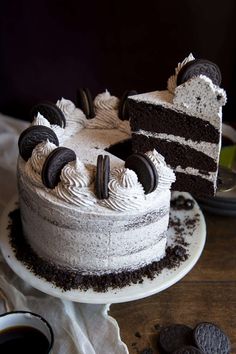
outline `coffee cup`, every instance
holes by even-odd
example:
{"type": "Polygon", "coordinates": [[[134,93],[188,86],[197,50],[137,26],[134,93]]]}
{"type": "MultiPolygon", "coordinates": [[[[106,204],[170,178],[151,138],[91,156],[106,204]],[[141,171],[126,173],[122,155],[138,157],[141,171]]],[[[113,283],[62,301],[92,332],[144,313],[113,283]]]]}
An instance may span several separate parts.
{"type": "Polygon", "coordinates": [[[39,354],[52,354],[52,350],[54,339],[53,331],[50,325],[44,318],[37,314],[27,311],[15,311],[9,312],[0,315],[0,353],[22,353],[26,354],[30,353],[39,354]]]}

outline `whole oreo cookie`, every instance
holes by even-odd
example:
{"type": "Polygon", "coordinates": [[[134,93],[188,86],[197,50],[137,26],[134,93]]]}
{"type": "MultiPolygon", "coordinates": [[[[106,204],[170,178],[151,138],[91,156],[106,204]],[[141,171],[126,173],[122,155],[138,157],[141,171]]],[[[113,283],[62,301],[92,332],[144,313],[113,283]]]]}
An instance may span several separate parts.
{"type": "Polygon", "coordinates": [[[54,104],[50,102],[43,102],[36,105],[31,109],[30,115],[32,122],[39,112],[42,115],[52,124],[58,125],[63,128],[66,126],[66,120],[64,115],[60,108],[54,104]]]}
{"type": "Polygon", "coordinates": [[[156,189],[158,182],[158,176],[157,171],[153,163],[145,154],[140,153],[136,153],[131,155],[130,155],[125,162],[125,167],[130,169],[134,171],[137,175],[139,181],[142,185],[146,194],[148,194],[152,192],[156,189]]]}
{"type": "Polygon", "coordinates": [[[206,322],[202,322],[204,323],[199,323],[195,328],[193,333],[195,344],[198,348],[206,354],[228,354],[230,353],[230,349],[231,347],[229,338],[226,335],[221,329],[214,324],[206,322]]]}
{"type": "Polygon", "coordinates": [[[96,194],[98,199],[106,199],[109,197],[108,184],[110,176],[110,159],[108,155],[102,156],[103,155],[98,155],[97,162],[97,169],[96,173],[95,184],[96,194]]]}
{"type": "Polygon", "coordinates": [[[58,147],[51,152],[46,159],[43,166],[41,175],[43,184],[48,188],[52,189],[56,187],[60,180],[60,177],[61,171],[66,164],[72,161],[76,160],[76,155],[74,151],[68,148],[64,147],[58,147]]]}
{"type": "Polygon", "coordinates": [[[208,60],[202,59],[196,59],[189,62],[182,67],[178,74],[177,79],[177,86],[182,84],[190,79],[195,76],[204,75],[210,78],[214,84],[220,86],[221,82],[221,73],[219,67],[214,63],[208,60]]]}
{"type": "Polygon", "coordinates": [[[88,119],[94,118],[95,116],[94,104],[90,90],[87,88],[79,88],[77,91],[77,106],[83,111],[87,118],[88,119]]]}
{"type": "Polygon", "coordinates": [[[204,354],[204,352],[203,352],[197,348],[192,346],[184,346],[180,348],[173,352],[171,353],[174,354],[204,354]]]}
{"type": "Polygon", "coordinates": [[[39,125],[37,126],[31,126],[22,132],[19,138],[18,142],[19,152],[21,157],[26,161],[31,157],[33,149],[41,142],[49,140],[49,141],[57,146],[59,146],[59,142],[57,137],[53,130],[48,127],[39,125]]]}
{"type": "Polygon", "coordinates": [[[189,327],[183,324],[174,324],[169,326],[168,326],[161,329],[158,340],[159,345],[162,350],[167,353],[171,353],[183,347],[189,346],[193,344],[192,335],[192,328],[189,327]]]}
{"type": "Polygon", "coordinates": [[[122,96],[119,103],[118,113],[118,117],[122,120],[129,120],[129,114],[127,106],[127,98],[130,96],[136,95],[137,93],[137,91],[133,90],[126,90],[122,96]]]}

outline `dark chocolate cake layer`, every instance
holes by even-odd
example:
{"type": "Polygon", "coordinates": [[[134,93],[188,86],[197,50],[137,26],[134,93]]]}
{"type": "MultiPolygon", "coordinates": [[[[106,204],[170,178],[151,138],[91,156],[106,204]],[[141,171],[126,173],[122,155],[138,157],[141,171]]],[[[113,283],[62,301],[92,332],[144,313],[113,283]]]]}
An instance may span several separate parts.
{"type": "Polygon", "coordinates": [[[220,133],[214,126],[207,121],[188,115],[185,113],[181,113],[171,109],[162,106],[144,102],[140,102],[130,99],[127,102],[130,114],[130,120],[131,130],[135,132],[141,129],[150,132],[162,133],[167,134],[172,134],[176,136],[184,137],[186,140],[190,139],[193,141],[204,141],[218,144],[220,139],[220,133]]]}
{"type": "Polygon", "coordinates": [[[212,158],[207,155],[188,146],[180,144],[180,143],[146,136],[147,135],[132,133],[133,152],[140,152],[144,153],[150,150],[156,149],[158,153],[162,154],[165,158],[166,163],[173,168],[180,166],[183,168],[191,167],[200,170],[213,172],[217,170],[217,164],[212,158]]]}
{"type": "Polygon", "coordinates": [[[176,180],[172,186],[172,190],[180,191],[184,191],[189,192],[187,191],[191,190],[191,194],[198,197],[207,195],[210,196],[214,196],[214,188],[213,183],[210,182],[210,181],[199,176],[191,175],[179,172],[175,172],[176,178],[176,180]]]}

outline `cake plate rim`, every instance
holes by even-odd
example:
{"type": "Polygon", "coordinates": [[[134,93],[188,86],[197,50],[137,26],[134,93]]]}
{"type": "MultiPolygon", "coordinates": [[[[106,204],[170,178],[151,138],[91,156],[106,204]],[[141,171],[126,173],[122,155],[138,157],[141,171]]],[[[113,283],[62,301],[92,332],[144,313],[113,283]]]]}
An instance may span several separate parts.
{"type": "MultiPolygon", "coordinates": [[[[95,304],[107,304],[128,302],[141,299],[158,293],[168,288],[176,283],[189,273],[197,262],[201,255],[206,241],[206,225],[204,216],[198,204],[190,194],[186,192],[173,192],[173,196],[183,195],[187,198],[192,199],[195,201],[194,208],[194,212],[199,214],[199,224],[193,235],[188,237],[190,244],[188,248],[189,256],[187,260],[182,263],[176,268],[170,270],[165,269],[152,280],[144,277],[142,284],[132,284],[121,288],[109,289],[105,292],[97,292],[90,289],[85,291],[78,289],[74,289],[65,291],[29,270],[23,263],[16,258],[10,242],[8,226],[9,224],[9,218],[8,214],[15,209],[19,197],[15,195],[6,206],[0,218],[0,246],[3,257],[10,268],[23,280],[38,290],[49,295],[63,299],[75,302],[95,304]]],[[[171,210],[174,216],[179,212],[171,210]]],[[[169,228],[170,237],[171,239],[171,232],[169,228]]]]}

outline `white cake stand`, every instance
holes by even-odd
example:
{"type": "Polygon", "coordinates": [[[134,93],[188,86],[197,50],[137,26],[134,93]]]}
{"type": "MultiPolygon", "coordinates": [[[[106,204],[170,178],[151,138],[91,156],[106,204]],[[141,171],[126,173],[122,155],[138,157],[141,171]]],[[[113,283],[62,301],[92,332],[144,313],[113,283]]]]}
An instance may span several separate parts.
{"type": "MultiPolygon", "coordinates": [[[[184,239],[189,245],[187,248],[189,255],[188,259],[182,263],[179,267],[171,270],[164,269],[161,273],[152,280],[145,278],[142,284],[134,284],[118,289],[109,289],[107,292],[101,293],[96,292],[91,289],[86,291],[76,290],[65,291],[33,273],[20,261],[16,257],[10,243],[8,226],[9,220],[8,213],[15,209],[18,198],[15,196],[7,206],[2,214],[0,222],[0,244],[2,253],[6,261],[12,270],[21,278],[35,288],[43,292],[53,296],[77,302],[99,304],[126,302],[143,298],[160,292],[174,284],[186,275],[193,267],[199,258],[203,250],[206,237],[206,227],[204,217],[196,201],[193,209],[188,211],[182,211],[171,210],[171,214],[172,218],[177,217],[182,221],[188,216],[192,219],[195,214],[199,214],[199,221],[196,228],[192,234],[186,226],[184,230],[185,235],[184,239]]],[[[175,245],[176,236],[173,228],[168,228],[168,245],[175,245]]],[[[190,199],[193,199],[190,194],[186,193],[173,192],[173,198],[180,194],[190,199]]]]}

